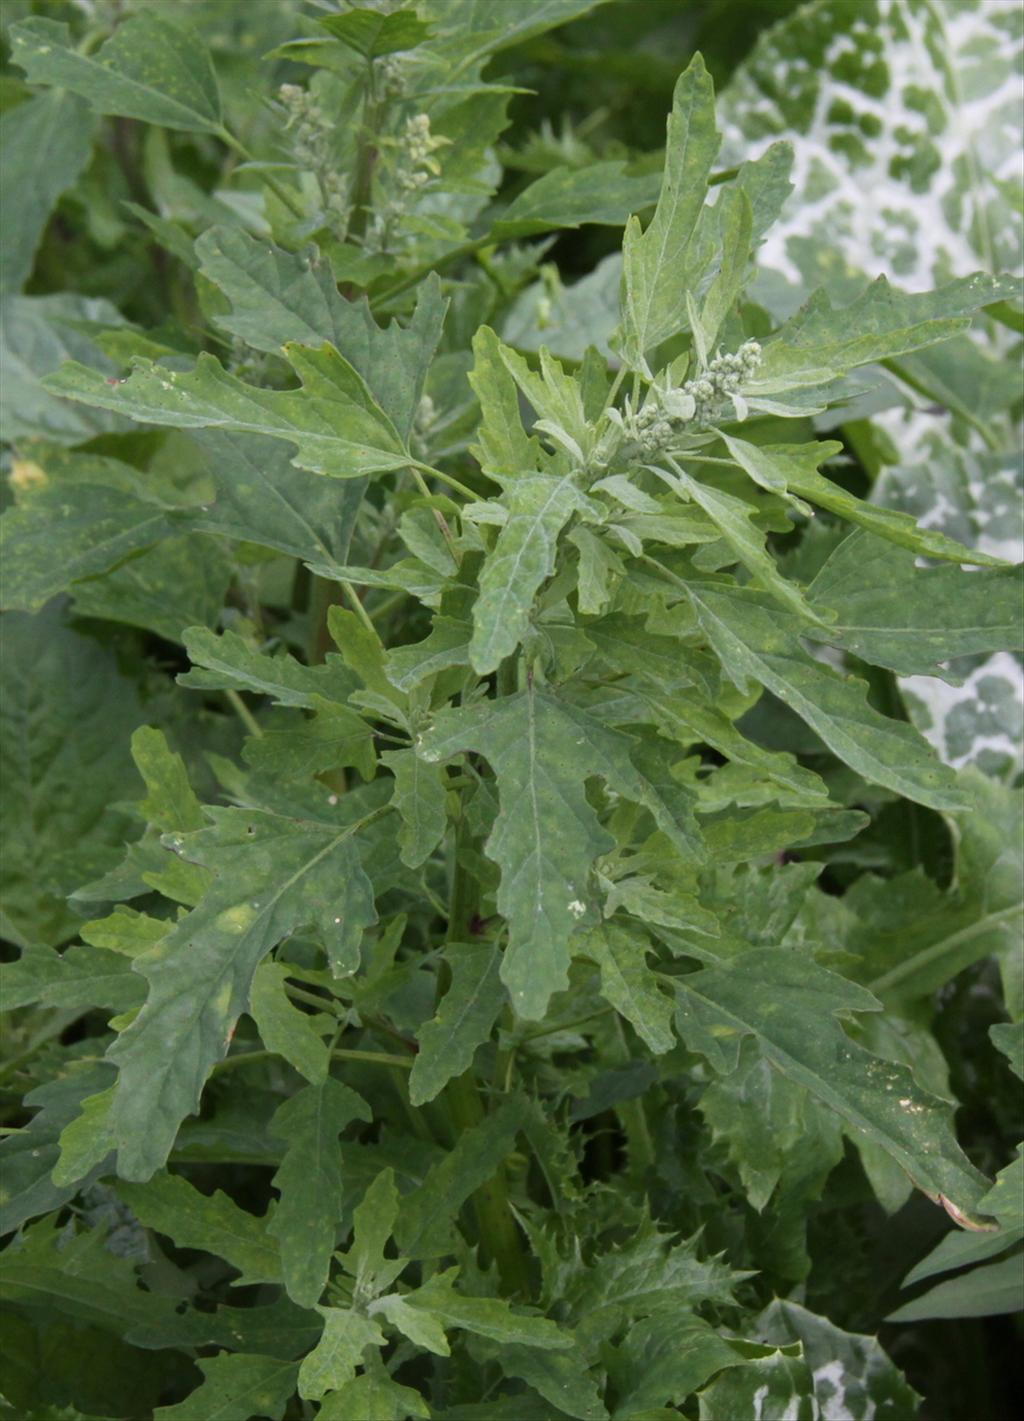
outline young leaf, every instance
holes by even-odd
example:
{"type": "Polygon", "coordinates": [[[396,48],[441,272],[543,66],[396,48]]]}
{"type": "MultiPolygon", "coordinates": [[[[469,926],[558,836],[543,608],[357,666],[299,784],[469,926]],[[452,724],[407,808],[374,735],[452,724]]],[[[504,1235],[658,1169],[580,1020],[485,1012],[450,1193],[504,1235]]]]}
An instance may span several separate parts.
{"type": "Polygon", "coordinates": [[[943,341],[966,329],[975,311],[1016,291],[1015,283],[976,273],[929,292],[906,294],[891,286],[883,275],[866,287],[854,301],[837,311],[825,291],[819,291],[765,344],[762,363],[746,387],[755,397],[815,386],[863,365],[884,360],[943,341]]]}
{"type": "Polygon", "coordinates": [[[419,1051],[413,1064],[409,1086],[411,1103],[417,1107],[435,1098],[448,1082],[470,1068],[477,1047],[487,1040],[504,1002],[499,975],[500,953],[486,945],[448,944],[443,951],[451,972],[451,983],[433,1018],[417,1031],[419,1051]]]}
{"type": "Polygon", "coordinates": [[[189,520],[197,529],[235,540],[252,542],[299,558],[320,575],[331,578],[343,576],[355,520],[366,490],[365,480],[348,480],[341,486],[292,464],[288,446],[276,439],[227,433],[214,429],[202,429],[191,434],[201,464],[217,490],[215,502],[199,510],[192,509],[189,520]]]}
{"type": "Polygon", "coordinates": [[[806,499],[892,543],[921,555],[962,563],[997,565],[999,559],[983,553],[978,553],[931,527],[924,527],[905,514],[863,501],[817,472],[818,466],[840,451],[842,446],[833,440],[801,445],[755,445],[723,433],[721,437],[732,457],[756,483],[769,490],[806,499]]]}
{"type": "Polygon", "coordinates": [[[15,612],[3,616],[0,682],[4,847],[0,862],[4,933],[13,943],[64,943],[75,933],[78,920],[66,907],[66,895],[83,882],[111,868],[118,861],[125,834],[108,807],[135,794],[137,783],[126,741],[143,716],[134,682],[120,672],[113,650],[67,627],[56,603],[34,617],[15,612]]]}
{"type": "Polygon", "coordinates": [[[648,351],[687,326],[686,296],[692,284],[687,261],[687,250],[706,198],[707,182],[721,141],[715,124],[713,86],[700,55],[696,55],[677,82],[668,124],[664,179],[654,217],[643,235],[635,217],[627,223],[623,247],[622,324],[626,356],[635,367],[642,368],[648,351]]]}
{"type": "Polygon", "coordinates": [[[268,696],[278,705],[312,708],[322,699],[344,702],[355,687],[355,680],[345,669],[336,655],[329,655],[323,665],[304,666],[287,653],[273,655],[255,650],[236,633],[229,630],[218,636],[206,628],[194,627],[185,632],[183,641],[194,668],[178,677],[178,684],[197,689],[227,689],[244,690],[268,696]]]}
{"type": "Polygon", "coordinates": [[[619,160],[592,163],[584,168],[561,167],[553,169],[534,181],[516,196],[492,228],[493,235],[499,239],[519,239],[555,229],[574,228],[587,224],[622,226],[630,214],[656,204],[661,186],[660,174],[630,173],[627,164],[619,160]]]}
{"type": "Polygon", "coordinates": [[[411,748],[383,753],[381,759],[396,778],[392,801],[400,814],[402,823],[399,833],[402,862],[411,868],[418,868],[427,860],[441,842],[447,826],[445,775],[440,767],[427,765],[411,748]]]}
{"type": "Polygon", "coordinates": [[[31,17],[11,27],[12,60],[25,71],[30,83],[56,86],[84,97],[98,113],[114,114],[180,130],[218,134],[222,132],[221,109],[216,77],[206,49],[198,37],[148,11],[130,16],[94,54],[71,45],[69,26],[49,19],[31,17]]]}
{"type": "Polygon", "coordinates": [[[385,1248],[392,1235],[399,1210],[399,1198],[392,1169],[382,1170],[370,1185],[353,1215],[353,1242],[344,1260],[345,1267],[355,1280],[356,1291],[362,1300],[375,1298],[388,1287],[410,1261],[404,1258],[386,1259],[385,1248]]]}
{"type": "Polygon", "coordinates": [[[313,1084],[321,1083],[328,1074],[330,1059],[328,1049],[317,1032],[309,1015],[292,1004],[286,993],[288,970],[286,963],[264,962],[256,969],[250,991],[248,1008],[267,1050],[278,1054],[313,1084]]]}
{"type": "Polygon", "coordinates": [[[480,675],[488,675],[518,648],[528,630],[536,592],[554,570],[557,542],[560,534],[574,512],[583,507],[585,502],[570,477],[544,474],[525,474],[510,485],[506,497],[508,516],[499,533],[495,547],[487,556],[479,578],[479,594],[473,608],[473,630],[469,651],[471,666],[480,675]]]}
{"type": "Polygon", "coordinates": [[[670,1026],[675,1006],[670,997],[659,990],[657,977],[648,966],[646,960],[652,946],[645,936],[633,928],[610,923],[588,931],[580,940],[579,950],[597,963],[601,973],[601,991],[606,1000],[627,1018],[653,1053],[660,1054],[672,1049],[676,1042],[670,1026]]]}
{"type": "Polygon", "coordinates": [[[354,1119],[368,1121],[372,1118],[369,1108],[360,1096],[329,1076],[319,1083],[306,1085],[278,1108],[268,1124],[271,1133],[288,1142],[284,1158],[272,1181],[281,1196],[267,1232],[279,1242],[284,1283],[290,1299],[304,1307],[316,1305],[327,1281],[340,1212],[342,1180],[342,1156],[337,1136],[354,1119]]]}
{"type": "Polygon", "coordinates": [[[387,1340],[375,1322],[353,1310],[326,1306],[316,1308],[324,1320],[323,1334],[316,1347],[304,1358],[299,1371],[298,1385],[299,1395],[306,1400],[319,1400],[326,1392],[345,1387],[352,1380],[368,1346],[382,1347],[387,1340]]]}

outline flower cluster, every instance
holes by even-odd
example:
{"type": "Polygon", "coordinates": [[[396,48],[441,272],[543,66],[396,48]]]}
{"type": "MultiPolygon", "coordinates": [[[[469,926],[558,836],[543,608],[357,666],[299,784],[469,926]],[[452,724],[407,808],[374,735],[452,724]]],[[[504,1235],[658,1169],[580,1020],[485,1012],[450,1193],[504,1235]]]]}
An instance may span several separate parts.
{"type": "Polygon", "coordinates": [[[389,237],[395,224],[404,214],[413,195],[421,191],[432,178],[439,176],[442,169],[434,153],[451,140],[432,134],[429,114],[419,113],[408,118],[400,137],[385,141],[396,151],[390,167],[390,193],[378,207],[367,231],[364,245],[369,252],[382,252],[387,249],[389,237]]]}
{"type": "Polygon", "coordinates": [[[635,441],[643,455],[654,455],[670,446],[687,425],[702,426],[717,416],[726,400],[731,402],[738,418],[745,418],[747,410],[741,392],[743,384],[756,372],[763,355],[758,341],[748,340],[734,353],[720,355],[711,360],[701,374],[678,387],[653,385],[643,406],[635,411],[628,403],[621,423],[625,433],[635,441]]]}
{"type": "Polygon", "coordinates": [[[344,236],[352,211],[349,177],[339,170],[333,153],[330,120],[314,95],[299,85],[282,84],[277,92],[286,114],[285,128],[292,133],[292,152],[297,163],[314,173],[321,189],[326,217],[339,236],[344,236]]]}

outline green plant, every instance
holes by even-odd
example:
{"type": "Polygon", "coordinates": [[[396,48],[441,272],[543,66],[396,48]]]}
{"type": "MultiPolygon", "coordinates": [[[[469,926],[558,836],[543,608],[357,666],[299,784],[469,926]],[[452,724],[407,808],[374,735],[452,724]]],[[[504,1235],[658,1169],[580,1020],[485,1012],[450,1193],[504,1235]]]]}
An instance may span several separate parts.
{"type": "MultiPolygon", "coordinates": [[[[1007,1081],[984,1092],[993,1116],[960,1148],[937,990],[984,973],[994,1044],[1020,1071],[1020,797],[1002,760],[994,776],[944,763],[904,715],[896,678],[942,677],[1020,646],[1020,568],[865,494],[883,462],[869,388],[884,375],[933,396],[945,343],[997,363],[997,323],[1017,320],[1019,282],[983,271],[910,295],[882,280],[815,294],[786,316],[752,283],[757,252],[791,192],[788,144],[721,166],[712,83],[698,55],[676,81],[663,166],[542,129],[518,191],[501,193],[495,150],[516,85],[483,76],[493,58],[595,8],[594,0],[427,0],[362,7],[273,5],[234,6],[227,40],[215,5],[193,10],[227,60],[217,70],[180,4],[89,6],[86,27],[31,14],[9,27],[11,57],[31,86],[4,114],[7,181],[45,176],[7,221],[2,246],[14,503],[3,516],[8,809],[5,933],[21,955],[4,968],[9,1099],[0,1288],[11,1309],[3,1396],[17,1415],[580,1421],[916,1415],[918,1397],[873,1335],[947,1212],[959,1227],[908,1281],[977,1261],[975,1314],[1013,1307],[1022,1230],[1007,1081]],[[546,268],[536,237],[585,225],[624,229],[614,314],[546,268]],[[899,1209],[914,1222],[892,1277],[861,1287],[862,1255],[899,1209]],[[74,291],[52,290],[57,202],[109,268],[67,251],[74,291]],[[277,87],[253,98],[252,49],[270,50],[277,87]],[[975,315],[995,354],[965,335],[975,315]]],[[[946,1049],[998,1081],[1002,1058],[978,1033],[946,1049]]],[[[1013,402],[962,420],[1009,444],[1013,402]]]]}

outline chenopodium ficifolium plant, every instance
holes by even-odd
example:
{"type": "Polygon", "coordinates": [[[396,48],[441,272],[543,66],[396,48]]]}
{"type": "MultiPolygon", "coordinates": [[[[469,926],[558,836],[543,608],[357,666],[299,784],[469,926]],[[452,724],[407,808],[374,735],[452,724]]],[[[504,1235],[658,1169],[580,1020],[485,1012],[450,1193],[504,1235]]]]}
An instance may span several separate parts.
{"type": "MultiPolygon", "coordinates": [[[[677,80],[660,188],[610,162],[542,177],[497,218],[487,211],[489,155],[508,94],[478,77],[497,40],[438,3],[337,14],[281,52],[316,69],[312,86],[285,85],[271,105],[290,158],[270,171],[265,223],[209,226],[196,240],[168,218],[149,222],[197,278],[204,315],[234,353],[226,359],[114,324],[104,345],[131,369],[71,360],[43,381],[47,397],[172,430],[217,497],[202,504],[156,495],[137,470],[91,453],[76,477],[24,462],[10,532],[9,604],[31,610],[69,589],[81,613],[155,627],[188,653],[183,694],[232,704],[248,731],[239,762],[210,745],[221,797],[204,806],[163,730],[139,725],[130,744],[147,796],[127,809],[141,826],[122,859],[76,889],[78,911],[105,905],[61,956],[36,939],[7,971],[9,1005],[105,1009],[110,1027],[29,1102],[40,1108],[15,1150],[2,1288],[17,1310],[39,1302],[141,1348],[187,1351],[204,1379],[160,1416],[378,1417],[603,1418],[786,1416],[912,1416],[916,1397],[878,1345],[787,1299],[808,1276],[807,1221],[849,1142],[884,1208],[896,1209],[914,1185],[968,1230],[1014,1229],[1008,1181],[990,1184],[956,1143],[945,1071],[926,1026],[929,994],[979,958],[1005,950],[1020,911],[1004,856],[1014,831],[1003,787],[947,767],[877,693],[880,672],[941,675],[948,659],[1019,645],[1019,580],[1014,570],[847,489],[838,441],[815,439],[815,419],[862,389],[852,372],[946,340],[1017,286],[981,274],[910,296],[878,280],[840,309],[819,292],[777,330],[744,296],[759,244],[789,192],[784,143],[719,179],[713,87],[699,56],[677,80]],[[479,318],[500,268],[454,282],[439,276],[476,249],[654,204],[649,222],[625,221],[620,317],[612,361],[592,347],[578,365],[522,355],[479,318]],[[306,598],[278,636],[251,613],[201,626],[110,610],[101,589],[176,538],[195,559],[230,538],[262,559],[294,560],[306,598]],[[874,812],[913,805],[951,826],[959,864],[902,934],[896,905],[818,886],[829,857],[854,865],[874,812]],[[212,1163],[252,1170],[262,1183],[226,1193],[200,1187],[212,1163]],[[155,1235],[219,1261],[194,1278],[155,1250],[155,1235]],[[258,1299],[237,1307],[217,1288],[228,1271],[258,1299]],[[466,94],[437,90],[452,65],[466,76],[466,94]]],[[[14,57],[31,79],[97,110],[239,143],[221,116],[214,75],[158,16],[136,14],[90,59],[45,19],[13,26],[14,57]],[[156,26],[167,66],[191,66],[189,87],[139,69],[156,26]]],[[[537,259],[512,247],[509,288],[537,259]]],[[[157,596],[176,608],[171,560],[157,596]]]]}

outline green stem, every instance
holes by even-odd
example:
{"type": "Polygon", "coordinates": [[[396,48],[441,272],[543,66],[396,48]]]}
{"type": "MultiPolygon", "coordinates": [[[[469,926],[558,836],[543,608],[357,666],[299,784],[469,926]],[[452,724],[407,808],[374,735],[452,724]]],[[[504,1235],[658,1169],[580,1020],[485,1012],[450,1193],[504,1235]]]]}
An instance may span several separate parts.
{"type": "MultiPolygon", "coordinates": [[[[411,1070],[412,1062],[408,1057],[387,1053],[335,1047],[330,1050],[331,1059],[346,1060],[407,1070],[411,1070]]],[[[262,1049],[258,1049],[229,1056],[214,1066],[214,1074],[240,1066],[255,1064],[274,1059],[282,1059],[278,1052],[262,1049]]]]}
{"type": "MultiPolygon", "coordinates": [[[[296,218],[304,219],[306,215],[304,210],[284,185],[271,172],[265,171],[260,175],[265,183],[296,218]]],[[[221,140],[235,151],[247,162],[257,161],[249,150],[226,126],[217,131],[221,140]]]]}
{"type": "Polygon", "coordinates": [[[238,692],[233,689],[226,689],[225,697],[250,734],[256,738],[262,737],[263,733],[262,729],[238,692]]]}
{"type": "Polygon", "coordinates": [[[462,259],[494,243],[493,235],[487,234],[450,250],[431,263],[418,267],[383,292],[379,299],[380,304],[386,303],[417,285],[432,272],[445,269],[462,259]]]}
{"type": "MultiPolygon", "coordinates": [[[[640,1176],[655,1165],[655,1153],[642,1098],[619,1102],[616,1108],[627,1138],[631,1170],[640,1176]]],[[[614,1021],[619,1049],[618,1053],[621,1064],[629,1064],[630,1055],[620,1017],[616,1014],[614,1021]]]]}
{"type": "Polygon", "coordinates": [[[430,465],[413,460],[410,467],[436,478],[443,482],[472,502],[483,500],[483,496],[473,490],[442,470],[430,465]]]}
{"type": "MultiPolygon", "coordinates": [[[[528,1265],[510,1209],[505,1170],[501,1163],[493,1177],[474,1192],[473,1203],[484,1258],[494,1258],[506,1292],[529,1296],[530,1284],[528,1265]]],[[[446,942],[468,941],[471,922],[478,908],[475,883],[465,868],[471,838],[464,814],[460,819],[456,833],[446,942]]],[[[456,1139],[482,1122],[485,1110],[471,1069],[447,1084],[443,1096],[456,1139]]],[[[439,989],[449,975],[446,968],[439,976],[439,989]]]]}
{"type": "Polygon", "coordinates": [[[522,1044],[533,1041],[558,1032],[571,1030],[575,1027],[607,1015],[615,1009],[609,1006],[605,1006],[591,1011],[583,1015],[532,1031],[520,1037],[517,1044],[522,1044]]]}

